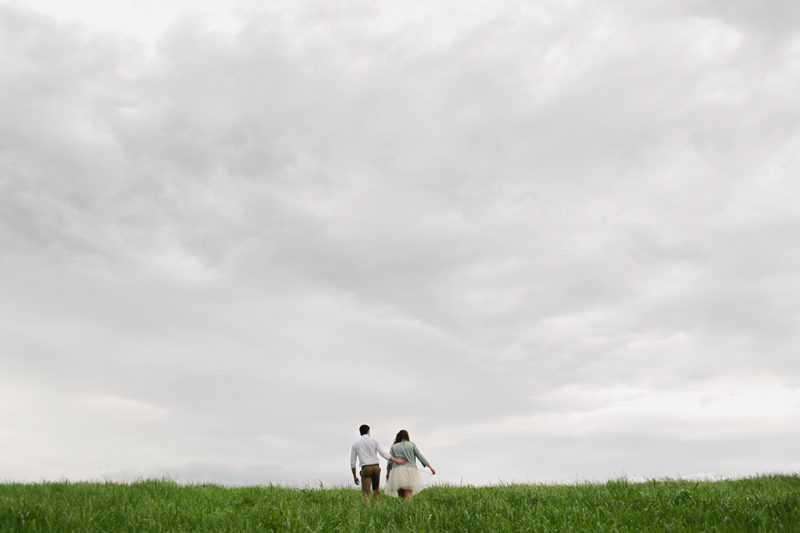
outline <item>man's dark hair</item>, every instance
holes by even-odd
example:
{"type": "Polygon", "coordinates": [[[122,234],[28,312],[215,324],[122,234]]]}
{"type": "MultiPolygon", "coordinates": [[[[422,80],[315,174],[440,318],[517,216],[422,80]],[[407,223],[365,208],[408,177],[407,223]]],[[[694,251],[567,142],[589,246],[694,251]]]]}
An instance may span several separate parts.
{"type": "Polygon", "coordinates": [[[360,434],[363,435],[367,434],[370,430],[370,426],[369,426],[365,424],[363,425],[361,425],[359,429],[360,430],[360,434]]]}

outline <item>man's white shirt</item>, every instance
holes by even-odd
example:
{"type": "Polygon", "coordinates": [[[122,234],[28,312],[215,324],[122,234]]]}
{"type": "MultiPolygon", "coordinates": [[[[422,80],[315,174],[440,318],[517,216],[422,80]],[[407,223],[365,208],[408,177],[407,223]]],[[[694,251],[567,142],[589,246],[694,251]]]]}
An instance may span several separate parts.
{"type": "Polygon", "coordinates": [[[378,441],[367,434],[361,436],[358,440],[354,442],[351,449],[350,460],[351,468],[356,468],[356,456],[360,460],[361,466],[368,465],[378,464],[378,459],[377,455],[379,454],[388,461],[391,457],[389,453],[384,450],[378,441]]]}

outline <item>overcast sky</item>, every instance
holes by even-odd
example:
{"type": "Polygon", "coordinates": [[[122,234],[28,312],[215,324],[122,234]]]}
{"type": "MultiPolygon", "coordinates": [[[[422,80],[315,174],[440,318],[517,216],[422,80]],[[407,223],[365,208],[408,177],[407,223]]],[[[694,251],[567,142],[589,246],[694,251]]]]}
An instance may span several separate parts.
{"type": "Polygon", "coordinates": [[[0,480],[119,479],[168,475],[181,482],[350,484],[349,448],[363,422],[388,449],[396,432],[405,427],[444,481],[479,483],[706,475],[738,476],[800,470],[800,208],[800,4],[792,0],[536,1],[376,1],[1,0],[0,16],[0,480]]]}

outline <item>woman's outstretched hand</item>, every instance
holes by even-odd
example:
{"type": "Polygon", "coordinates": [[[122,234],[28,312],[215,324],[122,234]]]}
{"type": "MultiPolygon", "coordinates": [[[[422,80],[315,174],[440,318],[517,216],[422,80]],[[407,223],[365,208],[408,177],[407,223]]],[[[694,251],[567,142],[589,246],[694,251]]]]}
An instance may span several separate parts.
{"type": "Polygon", "coordinates": [[[430,469],[433,475],[437,474],[436,473],[435,469],[431,466],[429,464],[429,469],[430,469]]]}

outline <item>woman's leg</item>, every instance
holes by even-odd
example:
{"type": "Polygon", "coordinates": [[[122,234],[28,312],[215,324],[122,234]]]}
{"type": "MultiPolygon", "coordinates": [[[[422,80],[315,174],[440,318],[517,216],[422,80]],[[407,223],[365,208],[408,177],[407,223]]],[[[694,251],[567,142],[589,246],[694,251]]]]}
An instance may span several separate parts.
{"type": "Polygon", "coordinates": [[[399,488],[398,490],[397,488],[398,497],[402,499],[404,499],[404,497],[405,489],[399,488]]]}
{"type": "Polygon", "coordinates": [[[411,489],[405,489],[404,492],[404,496],[403,496],[405,500],[409,500],[411,499],[413,494],[413,490],[411,489]]]}

